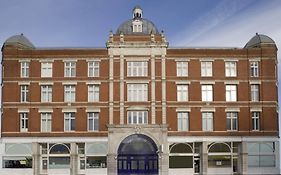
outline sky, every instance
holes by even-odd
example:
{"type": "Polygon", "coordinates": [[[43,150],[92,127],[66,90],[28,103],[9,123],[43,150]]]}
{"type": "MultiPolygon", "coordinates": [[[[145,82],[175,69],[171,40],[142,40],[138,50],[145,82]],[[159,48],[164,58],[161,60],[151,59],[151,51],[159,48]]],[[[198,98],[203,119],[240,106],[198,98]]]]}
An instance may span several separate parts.
{"type": "MultiPolygon", "coordinates": [[[[19,34],[23,33],[36,47],[104,47],[109,35],[110,31],[116,32],[119,25],[126,20],[132,18],[132,10],[134,6],[139,5],[143,8],[143,17],[153,21],[159,31],[163,31],[169,42],[169,47],[242,47],[257,33],[268,35],[276,42],[278,48],[281,48],[281,0],[175,0],[90,0],[0,0],[0,45],[2,46],[6,39],[13,35],[19,34]]],[[[278,59],[281,59],[281,53],[279,50],[278,59]]],[[[279,64],[279,76],[280,78],[281,69],[279,64]]],[[[279,88],[279,95],[281,92],[281,88],[279,88]]]]}

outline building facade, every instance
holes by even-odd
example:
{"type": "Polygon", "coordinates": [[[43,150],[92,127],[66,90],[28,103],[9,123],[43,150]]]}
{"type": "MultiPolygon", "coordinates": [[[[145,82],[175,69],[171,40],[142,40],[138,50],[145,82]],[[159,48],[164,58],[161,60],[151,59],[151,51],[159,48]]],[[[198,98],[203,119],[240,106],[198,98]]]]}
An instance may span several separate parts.
{"type": "Polygon", "coordinates": [[[163,32],[159,32],[154,24],[143,17],[142,9],[138,6],[133,9],[133,18],[121,24],[115,33],[110,32],[105,48],[36,48],[24,35],[16,35],[7,39],[2,48],[2,108],[0,148],[0,174],[43,175],[59,174],[82,175],[99,174],[118,175],[141,174],[161,175],[176,174],[279,174],[279,146],[277,84],[277,48],[274,41],[266,35],[257,34],[242,48],[169,48],[163,32]]]}

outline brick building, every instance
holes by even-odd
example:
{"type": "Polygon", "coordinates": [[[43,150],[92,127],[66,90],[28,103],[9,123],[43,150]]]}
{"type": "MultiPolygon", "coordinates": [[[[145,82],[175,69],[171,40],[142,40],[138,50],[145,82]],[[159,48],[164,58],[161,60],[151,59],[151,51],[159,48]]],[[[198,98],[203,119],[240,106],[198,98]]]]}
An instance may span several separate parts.
{"type": "Polygon", "coordinates": [[[2,48],[2,108],[0,148],[0,174],[36,175],[41,174],[107,174],[111,175],[144,174],[260,174],[279,174],[279,146],[277,86],[277,48],[274,41],[266,35],[257,34],[242,48],[169,48],[168,43],[163,33],[159,32],[154,24],[142,16],[142,9],[138,6],[133,9],[133,18],[121,24],[115,33],[111,32],[105,48],[36,48],[24,35],[16,35],[7,39],[2,48]]]}

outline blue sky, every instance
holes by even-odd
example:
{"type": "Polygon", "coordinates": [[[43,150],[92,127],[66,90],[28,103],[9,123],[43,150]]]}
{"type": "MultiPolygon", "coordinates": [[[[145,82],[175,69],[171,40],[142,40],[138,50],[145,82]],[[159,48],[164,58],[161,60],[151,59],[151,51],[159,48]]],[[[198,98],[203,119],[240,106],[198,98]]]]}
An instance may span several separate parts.
{"type": "MultiPolygon", "coordinates": [[[[178,0],[174,1],[170,0],[95,0],[24,0],[0,0],[0,46],[9,37],[16,34],[24,33],[36,47],[104,47],[110,30],[114,32],[123,21],[132,18],[132,8],[136,5],[140,5],[143,9],[143,16],[153,21],[160,31],[163,30],[169,42],[171,47],[181,46],[186,47],[243,47],[250,38],[254,36],[256,32],[268,35],[275,40],[278,48],[281,48],[281,0],[178,0]]],[[[277,57],[281,58],[280,50],[277,57]]],[[[281,69],[279,65],[279,76],[281,69]]]]}

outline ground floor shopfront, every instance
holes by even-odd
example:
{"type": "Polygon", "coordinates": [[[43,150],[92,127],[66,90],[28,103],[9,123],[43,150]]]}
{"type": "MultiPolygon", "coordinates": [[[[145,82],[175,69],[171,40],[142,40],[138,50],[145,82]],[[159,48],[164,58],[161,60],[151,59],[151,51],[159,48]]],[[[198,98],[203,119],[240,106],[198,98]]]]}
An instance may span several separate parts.
{"type": "Polygon", "coordinates": [[[167,129],[163,126],[148,126],[141,127],[109,126],[109,132],[108,137],[71,137],[57,138],[53,137],[47,138],[3,138],[0,147],[1,164],[0,175],[31,175],[48,174],[75,175],[79,174],[87,175],[94,174],[125,175],[148,174],[153,175],[184,174],[279,174],[279,141],[277,137],[205,137],[167,136],[167,129]]]}

